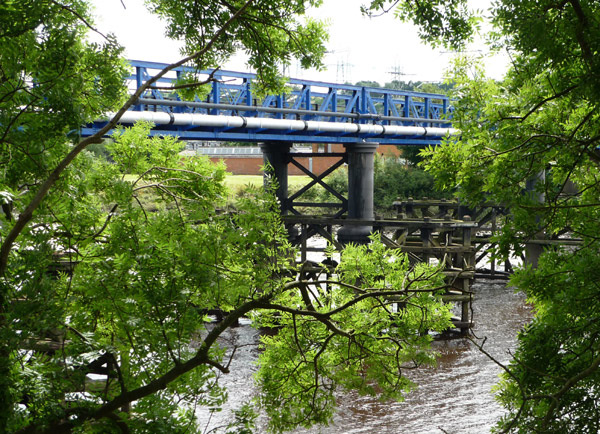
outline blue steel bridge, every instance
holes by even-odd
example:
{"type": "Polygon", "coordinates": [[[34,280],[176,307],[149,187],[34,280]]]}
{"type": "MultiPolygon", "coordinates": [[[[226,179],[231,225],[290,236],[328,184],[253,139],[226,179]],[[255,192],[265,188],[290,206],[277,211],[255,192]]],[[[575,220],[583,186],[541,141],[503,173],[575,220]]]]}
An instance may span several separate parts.
{"type": "MultiPolygon", "coordinates": [[[[323,237],[339,249],[348,243],[368,243],[370,233],[377,231],[387,246],[407,252],[412,259],[427,262],[434,257],[446,266],[450,301],[460,303],[461,316],[453,322],[464,334],[472,324],[470,316],[471,293],[469,289],[475,263],[470,231],[478,225],[466,217],[462,220],[458,206],[454,220],[449,213],[452,205],[445,202],[435,203],[440,212],[446,212],[443,218],[431,218],[424,211],[422,219],[400,214],[394,219],[375,218],[373,205],[374,179],[374,155],[379,145],[437,145],[445,135],[458,133],[452,129],[450,100],[443,95],[312,81],[300,79],[290,79],[285,93],[258,98],[253,92],[254,74],[219,70],[196,73],[192,69],[181,67],[164,77],[144,93],[134,106],[121,117],[121,124],[130,125],[139,120],[154,122],[153,135],[174,135],[185,141],[257,142],[272,175],[277,181],[276,193],[290,241],[300,246],[301,260],[306,260],[309,251],[321,251],[322,247],[310,247],[307,240],[315,236],[323,237]],[[172,88],[179,75],[192,71],[202,81],[212,75],[209,91],[203,100],[186,101],[180,100],[172,88]],[[296,143],[343,143],[344,152],[299,152],[292,147],[296,143]],[[288,193],[288,168],[292,164],[309,176],[309,183],[292,194],[288,193]],[[347,196],[327,184],[327,176],[342,166],[347,166],[348,186],[347,196]],[[334,157],[335,162],[322,173],[314,173],[303,165],[306,158],[334,157]],[[308,202],[303,193],[318,184],[332,194],[333,202],[308,202]],[[325,212],[305,214],[307,208],[319,208],[325,212]]],[[[127,78],[132,93],[166,66],[160,63],[131,61],[133,73],[127,78]]],[[[100,120],[82,129],[82,136],[92,135],[108,122],[100,120]]],[[[407,212],[413,210],[415,203],[411,199],[404,206],[407,212]]]]}
{"type": "MultiPolygon", "coordinates": [[[[253,92],[254,74],[220,70],[197,72],[191,68],[179,67],[160,79],[140,97],[134,106],[123,115],[119,124],[129,125],[141,120],[154,122],[153,135],[172,135],[186,141],[259,142],[264,158],[278,184],[276,193],[291,237],[305,240],[314,235],[320,235],[339,245],[351,242],[365,243],[374,226],[373,191],[374,154],[379,145],[437,145],[445,135],[457,133],[452,128],[450,119],[451,109],[448,97],[444,95],[329,83],[290,78],[285,93],[258,98],[253,92]],[[186,72],[195,74],[199,82],[211,77],[208,92],[203,100],[185,101],[179,98],[173,88],[177,79],[186,72]],[[335,143],[344,145],[344,152],[297,153],[293,147],[295,143],[335,143]],[[325,177],[346,164],[348,171],[348,197],[327,185],[325,177]],[[288,165],[295,165],[312,180],[294,194],[288,195],[288,165]],[[332,194],[335,202],[319,203],[303,201],[303,194],[315,185],[320,185],[332,194]],[[322,173],[316,174],[302,164],[305,158],[334,157],[335,163],[322,173]],[[321,224],[314,221],[308,225],[300,221],[304,210],[311,207],[326,210],[326,215],[321,224]],[[335,235],[326,229],[334,223],[339,229],[335,235]]],[[[167,65],[153,62],[131,61],[132,73],[128,78],[129,89],[132,94],[167,65]]],[[[107,124],[106,118],[87,126],[81,130],[82,136],[90,136],[107,124]]]]}
{"type": "MultiPolygon", "coordinates": [[[[188,67],[180,67],[161,79],[153,88],[146,91],[135,105],[121,119],[121,124],[129,125],[139,120],[149,120],[155,124],[152,135],[174,135],[185,141],[281,142],[296,143],[348,143],[370,142],[382,145],[437,145],[443,136],[452,132],[450,120],[451,110],[448,97],[444,95],[348,85],[298,79],[289,79],[287,93],[257,98],[252,89],[254,74],[221,70],[197,73],[199,82],[214,73],[208,94],[203,100],[183,101],[170,88],[181,74],[195,71],[188,67]]],[[[167,65],[159,63],[133,60],[131,64],[133,73],[127,78],[131,93],[167,65]]],[[[89,137],[107,123],[100,120],[82,129],[81,134],[89,137]]]]}

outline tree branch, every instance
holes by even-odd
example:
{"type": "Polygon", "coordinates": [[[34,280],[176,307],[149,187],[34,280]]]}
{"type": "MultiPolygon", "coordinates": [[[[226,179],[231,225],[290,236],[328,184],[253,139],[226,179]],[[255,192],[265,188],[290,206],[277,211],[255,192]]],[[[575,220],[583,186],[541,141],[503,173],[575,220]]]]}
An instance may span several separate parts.
{"type": "MultiPolygon", "coordinates": [[[[407,295],[408,293],[427,292],[438,292],[446,287],[445,285],[441,287],[408,291],[404,290],[389,290],[387,291],[375,290],[374,289],[363,291],[366,292],[340,306],[327,312],[320,312],[309,310],[295,309],[287,306],[268,303],[261,307],[265,309],[277,310],[302,316],[311,316],[318,320],[328,319],[332,316],[347,309],[363,300],[370,298],[389,296],[407,295]]],[[[318,283],[342,284],[339,282],[326,280],[318,283]]],[[[345,285],[349,287],[353,285],[345,285]]]]}
{"type": "Polygon", "coordinates": [[[521,393],[522,401],[521,405],[517,413],[506,428],[501,433],[506,433],[510,431],[514,427],[523,411],[525,406],[526,400],[526,394],[515,376],[512,372],[508,367],[501,363],[484,349],[483,346],[485,344],[486,338],[484,338],[482,344],[477,343],[472,337],[468,336],[466,338],[474,344],[478,349],[482,353],[498,366],[504,370],[515,382],[519,388],[521,393]]]}
{"type": "MultiPolygon", "coordinates": [[[[249,301],[233,311],[225,317],[223,321],[210,331],[202,343],[195,356],[184,363],[177,364],[164,374],[144,385],[130,391],[125,391],[115,398],[97,409],[90,412],[88,408],[73,409],[72,414],[78,414],[77,423],[81,423],[88,420],[97,420],[108,417],[120,408],[166,388],[173,381],[202,364],[206,364],[216,367],[224,372],[229,370],[209,358],[209,352],[219,336],[230,327],[242,316],[255,309],[262,308],[264,303],[268,301],[271,295],[266,295],[259,299],[249,301]]],[[[61,420],[42,429],[35,425],[30,425],[15,434],[54,434],[71,433],[73,426],[73,420],[61,420]]]]}
{"type": "Polygon", "coordinates": [[[550,396],[551,400],[551,403],[542,422],[542,430],[546,431],[547,427],[551,420],[553,414],[560,401],[560,398],[580,381],[591,375],[598,370],[600,363],[600,355],[598,355],[592,362],[589,367],[572,377],[568,379],[560,390],[550,396]]]}
{"type": "Polygon", "coordinates": [[[201,86],[217,80],[214,77],[215,73],[220,69],[216,68],[212,70],[207,79],[199,82],[183,84],[179,85],[169,86],[152,86],[151,89],[160,90],[171,90],[186,89],[201,86]]]}
{"type": "Polygon", "coordinates": [[[87,19],[80,14],[72,8],[68,6],[58,2],[54,0],[51,0],[51,3],[72,14],[77,17],[80,21],[84,23],[84,25],[94,32],[101,36],[105,39],[108,40],[108,38],[102,33],[88,22],[87,19]]]}
{"type": "Polygon", "coordinates": [[[577,40],[579,45],[582,50],[583,56],[588,66],[591,66],[593,61],[593,55],[592,51],[588,42],[585,38],[584,31],[589,25],[588,19],[584,12],[579,0],[569,0],[569,2],[573,8],[576,16],[578,20],[578,24],[576,27],[576,34],[577,40]]]}
{"type": "Polygon", "coordinates": [[[540,107],[548,102],[561,97],[569,93],[580,85],[576,84],[568,87],[562,91],[551,96],[546,98],[539,102],[523,116],[516,116],[502,117],[501,120],[518,120],[522,122],[526,120],[529,116],[539,109],[540,107]]]}
{"type": "Polygon", "coordinates": [[[135,104],[143,92],[172,70],[202,56],[209,51],[216,42],[218,38],[222,36],[230,25],[240,17],[243,12],[254,0],[247,0],[237,12],[218,30],[210,41],[200,50],[182,59],[163,68],[160,72],[140,86],[128,100],[109,121],[106,125],[93,135],[84,139],[75,146],[56,167],[41,185],[31,201],[19,216],[15,224],[5,238],[0,248],[0,277],[5,275],[8,264],[9,256],[15,241],[32,218],[34,213],[62,173],[71,163],[79,153],[92,143],[99,143],[104,135],[114,128],[123,115],[131,106],[135,104]]]}

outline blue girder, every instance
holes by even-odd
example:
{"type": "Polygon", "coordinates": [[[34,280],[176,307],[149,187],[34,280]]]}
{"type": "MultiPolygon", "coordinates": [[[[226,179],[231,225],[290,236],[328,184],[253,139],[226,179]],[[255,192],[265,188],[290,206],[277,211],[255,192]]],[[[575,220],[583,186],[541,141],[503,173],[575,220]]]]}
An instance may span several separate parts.
{"type": "MultiPolygon", "coordinates": [[[[269,95],[259,100],[252,92],[252,82],[255,78],[254,74],[220,70],[197,73],[200,80],[212,73],[215,80],[210,83],[211,88],[204,100],[182,101],[172,91],[164,90],[172,85],[182,72],[195,72],[191,67],[179,67],[148,90],[131,110],[173,113],[192,113],[217,116],[231,116],[343,123],[374,124],[385,126],[413,126],[429,128],[451,128],[449,98],[445,95],[348,85],[298,79],[289,79],[286,93],[279,95],[269,95]]],[[[394,134],[375,134],[320,131],[303,131],[288,129],[269,129],[201,126],[195,125],[157,125],[152,131],[152,135],[175,135],[185,140],[236,141],[264,142],[269,141],[281,141],[299,143],[353,143],[359,141],[377,142],[383,145],[418,145],[439,144],[441,136],[394,134]]],[[[132,73],[126,80],[131,91],[140,86],[167,65],[161,63],[131,60],[132,73]]],[[[81,135],[88,136],[93,134],[106,123],[99,121],[82,128],[81,135]]]]}

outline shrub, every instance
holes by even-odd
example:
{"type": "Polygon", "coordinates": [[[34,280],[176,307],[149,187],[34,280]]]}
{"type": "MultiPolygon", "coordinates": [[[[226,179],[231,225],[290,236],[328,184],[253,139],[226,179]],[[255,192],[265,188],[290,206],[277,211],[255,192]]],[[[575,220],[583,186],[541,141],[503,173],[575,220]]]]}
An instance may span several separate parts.
{"type": "MultiPolygon", "coordinates": [[[[433,176],[419,168],[406,166],[402,161],[392,157],[376,156],[374,167],[374,206],[379,212],[390,210],[394,201],[399,198],[404,199],[411,197],[415,199],[432,198],[438,199],[451,197],[449,193],[436,190],[433,176]]],[[[347,168],[342,168],[330,175],[325,180],[331,187],[344,195],[348,194],[347,168]]],[[[333,196],[322,188],[320,192],[319,199],[324,202],[333,200],[333,196]]]]}
{"type": "Polygon", "coordinates": [[[419,168],[413,167],[409,167],[396,159],[390,158],[378,157],[376,160],[374,178],[374,203],[376,208],[382,210],[387,210],[391,209],[393,203],[397,198],[404,199],[411,197],[415,199],[431,198],[440,199],[449,197],[450,193],[436,190],[433,176],[419,168]]]}

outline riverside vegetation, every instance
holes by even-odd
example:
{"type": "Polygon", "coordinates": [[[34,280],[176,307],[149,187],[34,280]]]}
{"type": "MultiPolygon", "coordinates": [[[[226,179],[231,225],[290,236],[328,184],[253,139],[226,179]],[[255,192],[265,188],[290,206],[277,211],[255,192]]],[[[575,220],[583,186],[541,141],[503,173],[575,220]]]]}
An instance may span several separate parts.
{"type": "MultiPolygon", "coordinates": [[[[173,164],[175,144],[167,139],[146,139],[143,125],[122,133],[122,163],[141,175],[139,182],[126,180],[119,166],[100,164],[86,152],[155,81],[147,81],[133,96],[127,96],[123,80],[128,68],[117,40],[96,30],[89,2],[82,0],[6,0],[0,4],[0,205],[0,432],[184,432],[195,429],[194,405],[218,406],[226,397],[216,382],[216,371],[227,372],[229,354],[217,345],[218,335],[241,315],[253,315],[257,324],[282,326],[282,332],[264,344],[258,403],[270,417],[273,432],[330,420],[336,387],[344,387],[397,399],[412,387],[401,374],[404,367],[434,361],[422,328],[437,329],[447,326],[447,310],[435,297],[440,281],[435,269],[408,269],[405,259],[382,249],[375,239],[371,248],[348,248],[330,296],[317,297],[292,264],[272,198],[257,193],[241,199],[237,215],[214,213],[222,198],[224,170],[199,158],[173,164]],[[82,140],[77,129],[107,112],[117,113],[99,134],[82,140]],[[226,320],[212,328],[205,327],[204,309],[219,305],[230,313],[226,320]],[[138,193],[152,188],[164,204],[151,213],[138,202],[138,193]],[[105,376],[103,389],[85,390],[86,379],[92,371],[105,376]],[[68,274],[55,269],[59,257],[77,265],[68,274]],[[389,310],[389,297],[403,297],[404,310],[389,310]],[[91,44],[85,33],[98,32],[102,42],[91,44]],[[201,330],[199,348],[189,345],[201,330]],[[138,151],[139,162],[126,161],[138,151]]],[[[475,204],[484,198],[508,205],[513,213],[499,237],[498,257],[519,249],[531,238],[572,234],[582,239],[581,246],[570,252],[549,248],[540,258],[537,269],[525,268],[512,281],[535,305],[535,317],[519,336],[519,345],[498,388],[499,399],[509,412],[496,427],[499,432],[599,432],[600,335],[598,275],[600,99],[600,4],[594,0],[499,0],[490,7],[491,29],[486,36],[491,50],[508,50],[512,65],[503,81],[489,80],[474,59],[459,59],[453,72],[454,124],[462,134],[430,152],[426,166],[440,187],[458,193],[462,200],[475,204]],[[523,194],[524,186],[533,184],[535,194],[523,194]]],[[[259,73],[256,93],[282,90],[285,80],[278,72],[295,57],[306,67],[321,68],[327,34],[323,23],[301,17],[319,0],[147,0],[149,9],[167,21],[167,36],[184,39],[183,57],[155,77],[184,64],[201,69],[220,66],[239,49],[249,54],[249,65],[259,73]]],[[[393,11],[401,19],[414,22],[427,42],[460,50],[478,28],[482,17],[468,9],[466,0],[371,1],[364,8],[366,14],[393,11]]],[[[228,431],[250,432],[254,411],[248,407],[241,408],[228,431]]],[[[202,94],[203,77],[185,74],[174,91],[202,94]]]]}

